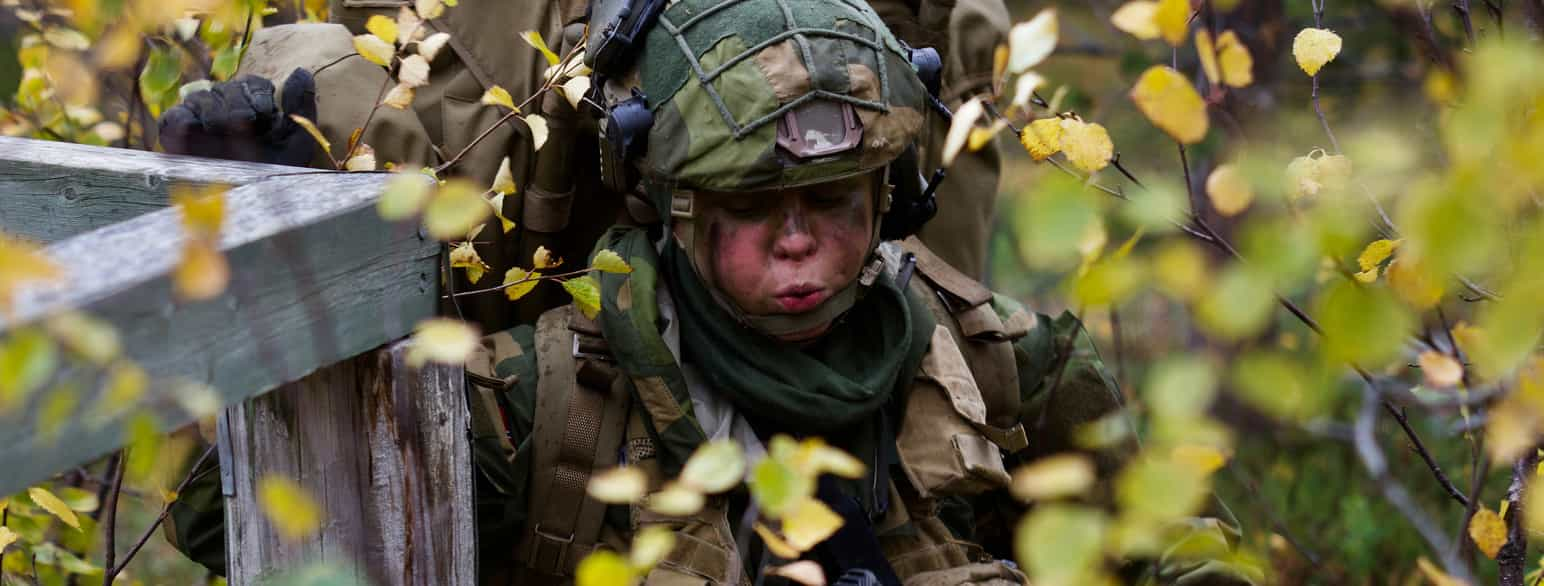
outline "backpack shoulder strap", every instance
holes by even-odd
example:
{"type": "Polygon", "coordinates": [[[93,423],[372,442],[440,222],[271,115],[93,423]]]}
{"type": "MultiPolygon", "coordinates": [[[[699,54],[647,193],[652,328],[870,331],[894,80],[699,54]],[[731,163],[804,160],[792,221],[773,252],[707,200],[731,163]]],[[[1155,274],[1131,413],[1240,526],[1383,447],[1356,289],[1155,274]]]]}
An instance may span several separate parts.
{"type": "Polygon", "coordinates": [[[616,464],[627,426],[628,394],[610,359],[598,326],[568,305],[544,313],[538,321],[535,337],[539,375],[535,419],[532,432],[534,472],[528,494],[530,517],[515,554],[524,566],[540,573],[559,576],[572,575],[579,561],[592,551],[600,538],[606,505],[587,496],[586,487],[593,472],[616,464]]]}
{"type": "Polygon", "coordinates": [[[999,314],[994,294],[985,286],[950,266],[913,236],[899,243],[900,254],[915,264],[915,273],[922,279],[913,279],[909,286],[921,290],[938,323],[946,327],[959,347],[980,390],[986,407],[986,423],[979,431],[1010,453],[1027,448],[1027,439],[1019,421],[1020,391],[1018,368],[1012,344],[1028,332],[1027,324],[1033,324],[1027,313],[1020,310],[1006,317],[999,314]]]}

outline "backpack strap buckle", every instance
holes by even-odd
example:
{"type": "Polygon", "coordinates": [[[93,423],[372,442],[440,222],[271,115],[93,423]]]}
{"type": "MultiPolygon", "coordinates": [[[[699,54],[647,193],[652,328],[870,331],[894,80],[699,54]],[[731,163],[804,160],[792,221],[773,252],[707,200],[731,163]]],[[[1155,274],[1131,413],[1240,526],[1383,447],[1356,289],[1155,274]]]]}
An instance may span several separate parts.
{"type": "Polygon", "coordinates": [[[532,530],[533,538],[529,543],[530,549],[527,553],[527,559],[532,569],[552,575],[565,575],[569,569],[569,548],[574,540],[574,534],[560,535],[545,531],[538,522],[532,530]]]}

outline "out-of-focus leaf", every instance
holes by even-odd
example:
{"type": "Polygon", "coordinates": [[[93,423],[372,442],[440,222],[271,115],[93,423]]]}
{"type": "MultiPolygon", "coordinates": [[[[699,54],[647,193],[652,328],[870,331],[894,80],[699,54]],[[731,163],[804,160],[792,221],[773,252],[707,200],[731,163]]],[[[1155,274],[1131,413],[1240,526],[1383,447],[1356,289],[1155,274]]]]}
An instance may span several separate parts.
{"type": "Polygon", "coordinates": [[[1224,339],[1235,340],[1250,336],[1260,331],[1269,321],[1275,302],[1270,280],[1249,267],[1238,265],[1232,265],[1225,269],[1212,288],[1201,295],[1197,307],[1197,315],[1200,325],[1207,331],[1224,339]]]}
{"type": "Polygon", "coordinates": [[[424,212],[424,225],[430,235],[439,240],[450,240],[465,234],[473,227],[485,221],[493,212],[477,186],[464,179],[453,179],[446,182],[429,201],[424,212]]]}
{"type": "Polygon", "coordinates": [[[1055,48],[1058,36],[1058,26],[1055,8],[1045,8],[1031,19],[1013,26],[1009,34],[1009,47],[1008,72],[1021,74],[1043,61],[1055,48]]]}
{"type": "Polygon", "coordinates": [[[1085,455],[1073,453],[1065,453],[1042,458],[1015,470],[1012,477],[1011,491],[1014,497],[1025,502],[1051,499],[1082,494],[1090,487],[1095,479],[1095,469],[1092,461],[1085,455]]]}
{"type": "Polygon", "coordinates": [[[387,184],[383,193],[377,204],[378,212],[383,219],[392,220],[399,220],[411,217],[419,212],[431,194],[431,182],[425,177],[417,173],[397,173],[387,184]]]}
{"type": "Polygon", "coordinates": [[[630,466],[623,466],[610,469],[592,476],[587,487],[588,494],[599,501],[610,504],[627,504],[639,502],[648,491],[648,478],[641,468],[630,466]]]}
{"type": "Polygon", "coordinates": [[[449,33],[441,32],[430,35],[419,42],[417,48],[417,53],[430,62],[433,62],[438,53],[447,45],[450,38],[449,33]]]}
{"type": "Polygon", "coordinates": [[[345,163],[345,169],[349,171],[372,171],[376,170],[377,164],[375,150],[367,144],[361,144],[355,148],[354,153],[345,163]]]}
{"type": "Polygon", "coordinates": [[[966,102],[955,111],[945,141],[942,153],[942,163],[946,166],[951,165],[958,153],[963,149],[976,122],[985,112],[981,99],[977,97],[966,102]]]}
{"type": "Polygon", "coordinates": [[[104,365],[116,358],[122,349],[117,331],[111,324],[88,316],[78,311],[67,311],[49,317],[45,323],[49,333],[70,350],[93,364],[104,365]]]}
{"type": "Polygon", "coordinates": [[[1463,367],[1459,362],[1447,354],[1429,350],[1422,353],[1419,357],[1419,362],[1426,385],[1433,388],[1443,388],[1454,387],[1462,381],[1463,367]]]}
{"type": "Polygon", "coordinates": [[[374,14],[366,21],[365,26],[366,30],[386,43],[396,43],[398,36],[398,23],[394,20],[382,14],[374,14]]]}
{"type": "Polygon", "coordinates": [[[775,533],[764,525],[759,522],[755,524],[755,531],[762,539],[768,550],[779,558],[786,559],[798,559],[802,553],[788,544],[783,538],[775,533]]]}
{"type": "Polygon", "coordinates": [[[1199,60],[1206,78],[1214,85],[1221,84],[1220,69],[1218,65],[1217,52],[1211,34],[1206,28],[1202,27],[1195,32],[1195,44],[1199,60]]]}
{"type": "Polygon", "coordinates": [[[786,464],[773,457],[767,457],[753,466],[749,484],[752,496],[769,518],[781,518],[782,514],[799,500],[809,496],[814,493],[814,480],[794,470],[786,464]]]}
{"type": "Polygon", "coordinates": [[[262,512],[281,537],[290,540],[296,540],[309,536],[319,529],[322,519],[322,510],[306,489],[290,479],[274,475],[269,475],[259,479],[258,500],[262,512]]]}
{"type": "Polygon", "coordinates": [[[731,440],[715,440],[703,444],[696,449],[684,465],[679,477],[679,481],[700,492],[712,494],[726,491],[736,486],[744,479],[745,473],[744,456],[738,444],[731,440]]]}
{"type": "Polygon", "coordinates": [[[575,571],[575,586],[629,586],[638,580],[632,568],[622,556],[610,550],[598,549],[582,559],[575,571]]]}
{"type": "Polygon", "coordinates": [[[668,483],[661,491],[649,495],[646,506],[652,511],[662,515],[678,517],[684,517],[696,514],[705,505],[705,498],[701,493],[679,482],[668,483]]]}
{"type": "Polygon", "coordinates": [[[1191,10],[1189,0],[1159,0],[1155,9],[1153,17],[1157,29],[1166,42],[1176,47],[1183,43],[1187,35],[1191,10]]]}
{"type": "Polygon", "coordinates": [[[424,86],[428,84],[431,70],[429,63],[426,58],[421,55],[411,55],[403,59],[398,70],[398,80],[404,85],[415,88],[424,86]]]}
{"type": "Polygon", "coordinates": [[[1253,59],[1246,46],[1231,29],[1219,34],[1216,45],[1221,75],[1221,82],[1229,87],[1240,88],[1247,87],[1253,83],[1253,59]]]}
{"type": "Polygon", "coordinates": [[[1232,164],[1223,164],[1213,170],[1206,183],[1206,192],[1215,209],[1223,216],[1235,216],[1247,209],[1254,199],[1252,188],[1238,167],[1232,164]]]}
{"type": "Polygon", "coordinates": [[[466,359],[477,346],[479,334],[475,326],[459,320],[446,318],[434,318],[422,321],[418,324],[412,337],[412,345],[407,357],[408,364],[415,368],[420,367],[427,362],[456,365],[464,364],[466,359]]]}
{"type": "Polygon", "coordinates": [[[405,83],[398,83],[392,87],[382,99],[382,103],[387,106],[400,110],[408,108],[412,103],[415,97],[415,91],[413,87],[405,83]]]}
{"type": "Polygon", "coordinates": [[[230,268],[227,260],[214,243],[200,238],[188,242],[173,275],[174,288],[182,298],[190,300],[206,300],[214,297],[225,291],[230,277],[230,268]]]}
{"type": "Polygon", "coordinates": [[[1158,38],[1161,33],[1156,18],[1158,6],[1158,2],[1153,0],[1132,0],[1119,7],[1111,16],[1110,21],[1116,28],[1129,34],[1141,40],[1150,40],[1158,38]]]}
{"type": "Polygon", "coordinates": [[[768,575],[782,577],[804,586],[826,586],[827,582],[823,571],[819,564],[810,560],[800,560],[788,564],[770,567],[766,570],[768,575]]]}
{"type": "Polygon", "coordinates": [[[1324,332],[1323,350],[1328,361],[1354,364],[1369,368],[1379,367],[1395,357],[1415,324],[1414,320],[1384,289],[1372,288],[1342,281],[1331,287],[1318,301],[1315,313],[1324,332]]]}
{"type": "Polygon", "coordinates": [[[446,3],[441,0],[415,0],[414,3],[416,13],[422,20],[430,20],[438,18],[443,15],[446,3]]]}
{"type": "Polygon", "coordinates": [[[1106,168],[1113,156],[1113,145],[1107,131],[1102,125],[1069,118],[1061,120],[1062,130],[1060,140],[1061,148],[1070,162],[1086,172],[1093,173],[1106,168]]]}
{"type": "Polygon", "coordinates": [[[674,533],[670,527],[662,525],[650,525],[639,530],[633,537],[631,549],[629,553],[629,563],[636,572],[645,573],[651,568],[666,558],[674,547],[676,540],[674,533]]]}
{"type": "Polygon", "coordinates": [[[1086,506],[1062,504],[1049,504],[1034,509],[1020,520],[1015,530],[1014,543],[1015,556],[1034,584],[1074,584],[1097,583],[1090,575],[1096,572],[1101,559],[1108,521],[1103,512],[1086,506]]]}
{"type": "Polygon", "coordinates": [[[1205,477],[1199,470],[1166,458],[1150,456],[1141,458],[1126,465],[1116,479],[1116,496],[1124,514],[1160,522],[1174,521],[1196,513],[1205,500],[1209,490],[1205,477]]]}
{"type": "Polygon", "coordinates": [[[843,525],[843,519],[822,502],[814,498],[803,498],[791,507],[782,517],[782,529],[788,545],[801,552],[807,551],[828,538],[843,525]]]}

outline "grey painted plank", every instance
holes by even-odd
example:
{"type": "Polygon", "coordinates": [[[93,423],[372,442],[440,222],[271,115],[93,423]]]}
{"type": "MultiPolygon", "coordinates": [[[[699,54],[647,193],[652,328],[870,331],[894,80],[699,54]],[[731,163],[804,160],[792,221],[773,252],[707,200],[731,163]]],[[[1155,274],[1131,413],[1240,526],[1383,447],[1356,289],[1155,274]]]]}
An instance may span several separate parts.
{"type": "Polygon", "coordinates": [[[232,585],[260,584],[311,561],[326,559],[340,563],[364,582],[385,586],[468,584],[475,582],[474,508],[467,415],[461,368],[431,365],[417,370],[405,366],[406,342],[401,342],[322,369],[306,378],[227,409],[234,476],[234,493],[226,497],[228,577],[232,585]],[[319,533],[298,541],[288,541],[278,535],[262,513],[256,494],[262,478],[274,475],[294,480],[309,491],[325,511],[319,533]]]}
{"type": "Polygon", "coordinates": [[[197,415],[179,385],[189,383],[212,386],[221,405],[231,404],[408,334],[416,321],[432,315],[436,306],[438,242],[420,236],[410,223],[389,224],[378,217],[374,204],[386,175],[336,173],[272,178],[230,191],[221,243],[233,271],[229,289],[215,300],[183,303],[174,296],[169,276],[180,258],[183,239],[179,211],[166,208],[49,245],[46,252],[72,273],[67,282],[20,291],[11,317],[0,316],[0,333],[68,307],[82,309],[115,325],[127,354],[147,369],[156,382],[139,402],[101,415],[93,397],[86,397],[64,428],[46,438],[37,434],[38,410],[53,390],[32,397],[27,408],[0,415],[0,494],[8,494],[116,448],[123,441],[123,423],[136,412],[153,412],[165,430],[188,423],[197,415]]]}
{"type": "Polygon", "coordinates": [[[213,184],[244,185],[267,177],[315,171],[303,168],[173,155],[0,136],[0,231],[50,243],[168,206],[170,188],[177,185],[199,186],[213,184]]]}

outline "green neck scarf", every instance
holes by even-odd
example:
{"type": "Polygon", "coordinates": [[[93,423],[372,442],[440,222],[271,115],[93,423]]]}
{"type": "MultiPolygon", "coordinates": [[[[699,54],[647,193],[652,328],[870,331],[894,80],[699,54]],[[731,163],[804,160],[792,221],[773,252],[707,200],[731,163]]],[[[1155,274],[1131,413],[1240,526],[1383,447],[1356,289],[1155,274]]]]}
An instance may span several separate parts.
{"type": "Polygon", "coordinates": [[[863,295],[820,339],[803,346],[779,341],[741,324],[719,305],[693,270],[685,252],[677,246],[667,246],[663,266],[679,315],[683,357],[699,368],[712,389],[725,395],[745,417],[773,429],[800,434],[830,435],[845,431],[875,414],[916,371],[929,345],[934,324],[926,305],[899,289],[888,275],[881,275],[863,295]]]}

